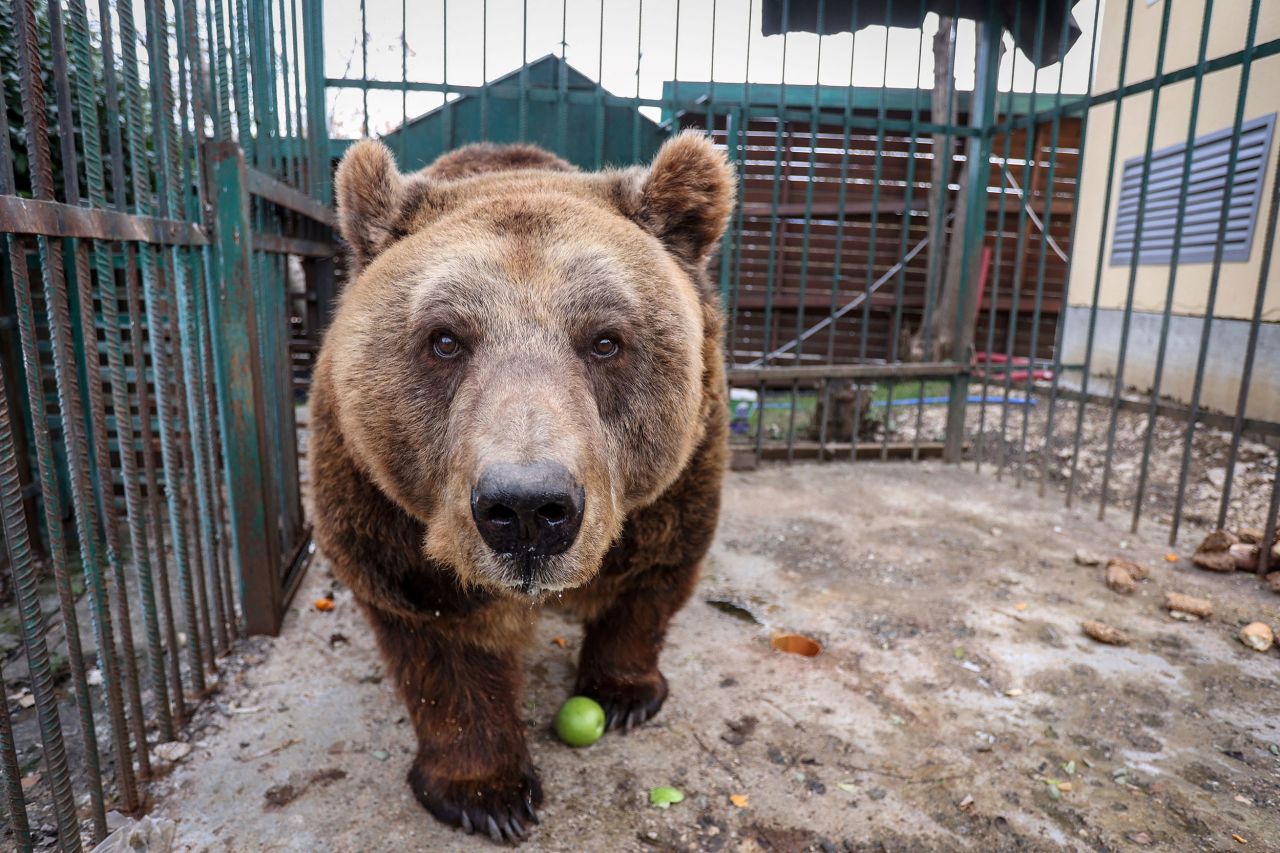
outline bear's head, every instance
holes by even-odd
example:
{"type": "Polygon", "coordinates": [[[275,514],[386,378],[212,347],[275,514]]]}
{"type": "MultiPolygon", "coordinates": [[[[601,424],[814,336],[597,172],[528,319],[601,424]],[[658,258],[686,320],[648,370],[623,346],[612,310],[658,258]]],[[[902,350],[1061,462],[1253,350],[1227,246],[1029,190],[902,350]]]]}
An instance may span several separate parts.
{"type": "Polygon", "coordinates": [[[420,173],[402,175],[385,145],[367,140],[354,146],[340,163],[335,182],[341,234],[351,248],[352,280],[342,297],[326,344],[336,418],[351,454],[382,491],[426,527],[425,554],[451,567],[463,583],[531,597],[581,585],[593,577],[629,513],[653,501],[675,482],[705,433],[705,359],[719,355],[707,342],[719,330],[714,295],[703,292],[705,263],[727,224],[736,190],[733,174],[722,154],[702,135],[687,132],[666,142],[649,167],[584,174],[536,148],[463,148],[420,173]]]}

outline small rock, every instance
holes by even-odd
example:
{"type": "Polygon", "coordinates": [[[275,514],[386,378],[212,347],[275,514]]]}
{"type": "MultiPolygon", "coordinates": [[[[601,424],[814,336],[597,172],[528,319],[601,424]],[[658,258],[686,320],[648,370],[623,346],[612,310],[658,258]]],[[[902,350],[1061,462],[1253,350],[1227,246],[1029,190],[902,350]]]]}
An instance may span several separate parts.
{"type": "Polygon", "coordinates": [[[1239,541],[1235,535],[1229,531],[1219,529],[1208,534],[1198,547],[1196,551],[1226,551],[1232,544],[1236,544],[1239,541]]]}
{"type": "Polygon", "coordinates": [[[101,686],[103,682],[103,678],[101,670],[97,668],[91,668],[86,674],[86,683],[90,686],[101,686]]]}
{"type": "Polygon", "coordinates": [[[1084,549],[1077,549],[1074,554],[1074,561],[1077,565],[1086,566],[1095,566],[1101,564],[1102,558],[1095,554],[1084,549]]]}
{"type": "Polygon", "coordinates": [[[1273,592],[1280,594],[1280,571],[1273,571],[1266,575],[1266,580],[1273,592]]]}
{"type": "Polygon", "coordinates": [[[171,820],[147,816],[135,821],[131,821],[113,832],[93,849],[92,853],[168,853],[172,848],[177,825],[171,820]]]}
{"type": "Polygon", "coordinates": [[[1097,620],[1084,621],[1081,627],[1086,634],[1097,641],[1107,644],[1121,646],[1129,644],[1131,640],[1127,633],[1097,620]]]}
{"type": "Polygon", "coordinates": [[[170,762],[176,762],[187,756],[192,750],[192,746],[187,743],[179,741],[172,741],[156,745],[154,750],[155,754],[159,759],[170,762]]]}
{"type": "Polygon", "coordinates": [[[1235,572],[1237,568],[1236,562],[1228,549],[1220,551],[1197,551],[1193,556],[1192,561],[1194,565],[1205,570],[1223,573],[1235,572]]]}
{"type": "Polygon", "coordinates": [[[1274,642],[1274,634],[1272,630],[1266,623],[1256,622],[1246,625],[1241,631],[1239,637],[1242,643],[1250,648],[1260,652],[1264,652],[1271,648],[1274,642]]]}
{"type": "Polygon", "coordinates": [[[1170,610],[1169,613],[1170,617],[1178,621],[1191,622],[1201,622],[1201,617],[1195,615],[1184,611],[1174,610],[1170,610]]]}
{"type": "Polygon", "coordinates": [[[1135,832],[1128,835],[1129,839],[1132,843],[1145,846],[1153,843],[1152,837],[1146,832],[1135,832]]]}
{"type": "Polygon", "coordinates": [[[1205,479],[1217,489],[1221,489],[1225,485],[1226,477],[1226,471],[1225,467],[1216,467],[1207,470],[1205,473],[1205,479]]]}
{"type": "Polygon", "coordinates": [[[1180,613],[1192,615],[1198,618],[1210,618],[1213,614],[1213,604],[1208,600],[1174,592],[1166,592],[1165,599],[1166,608],[1173,613],[1180,613]]]}
{"type": "Polygon", "coordinates": [[[1264,531],[1260,528],[1241,528],[1236,531],[1236,535],[1241,543],[1256,545],[1261,544],[1264,537],[1264,531]]]}
{"type": "Polygon", "coordinates": [[[1129,594],[1136,590],[1137,582],[1129,570],[1113,561],[1107,566],[1105,575],[1107,586],[1114,591],[1123,594],[1129,594]]]}
{"type": "Polygon", "coordinates": [[[972,796],[967,794],[960,802],[957,807],[961,810],[965,810],[972,806],[974,799],[972,796]]]}
{"type": "Polygon", "coordinates": [[[1228,550],[1238,570],[1247,571],[1257,571],[1260,554],[1260,548],[1256,545],[1242,543],[1233,544],[1228,550]]]}
{"type": "Polygon", "coordinates": [[[1115,566],[1121,568],[1130,574],[1134,579],[1139,581],[1147,579],[1151,575],[1151,570],[1143,564],[1123,558],[1115,557],[1108,561],[1108,567],[1115,566]]]}

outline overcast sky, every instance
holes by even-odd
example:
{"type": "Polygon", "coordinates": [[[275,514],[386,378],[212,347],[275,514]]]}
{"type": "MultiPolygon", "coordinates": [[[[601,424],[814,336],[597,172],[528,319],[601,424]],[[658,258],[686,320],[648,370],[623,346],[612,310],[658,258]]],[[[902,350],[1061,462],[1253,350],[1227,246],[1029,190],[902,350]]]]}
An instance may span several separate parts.
{"type": "MultiPolygon", "coordinates": [[[[479,85],[518,68],[524,60],[560,52],[563,40],[567,62],[617,95],[660,98],[663,82],[671,79],[728,82],[848,85],[851,67],[855,86],[931,87],[933,71],[931,40],[937,26],[937,15],[929,14],[922,29],[867,27],[852,38],[848,33],[821,37],[803,33],[765,37],[760,34],[760,0],[455,0],[409,0],[405,21],[400,0],[366,0],[364,30],[367,34],[369,79],[479,85]],[[402,55],[401,33],[406,32],[407,57],[402,55]]],[[[1062,63],[1034,73],[1031,63],[1020,53],[1001,62],[1000,88],[1024,91],[1056,92],[1061,72],[1063,93],[1087,92],[1095,0],[1080,0],[1073,12],[1084,33],[1062,63]]],[[[359,0],[324,0],[327,76],[363,77],[360,38],[362,24],[359,0]]],[[[331,136],[359,136],[363,114],[360,90],[329,90],[331,136]]],[[[370,132],[385,132],[401,122],[402,102],[399,92],[369,92],[370,132]]],[[[973,89],[974,25],[962,20],[958,33],[956,82],[961,90],[973,89]]],[[[407,111],[410,119],[442,103],[440,93],[409,93],[407,111]]]]}

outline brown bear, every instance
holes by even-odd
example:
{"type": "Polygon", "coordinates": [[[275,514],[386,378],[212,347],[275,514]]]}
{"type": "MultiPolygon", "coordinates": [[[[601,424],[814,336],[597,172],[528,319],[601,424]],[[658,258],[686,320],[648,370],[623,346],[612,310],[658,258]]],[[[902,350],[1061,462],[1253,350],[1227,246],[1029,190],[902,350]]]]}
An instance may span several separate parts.
{"type": "Polygon", "coordinates": [[[406,702],[419,744],[408,778],[415,796],[438,820],[505,841],[524,837],[543,797],[520,721],[520,659],[543,603],[563,607],[586,623],[575,691],[602,704],[609,728],[628,730],[657,713],[669,691],[657,661],[669,621],[690,595],[717,523],[728,422],[719,303],[704,270],[734,207],[735,179],[722,153],[698,133],[686,132],[667,141],[649,167],[586,174],[535,146],[472,145],[447,154],[419,173],[402,175],[385,145],[365,140],[349,149],[335,175],[340,232],[350,247],[351,276],[317,360],[311,397],[313,512],[317,541],[372,623],[382,654],[406,702]]]}

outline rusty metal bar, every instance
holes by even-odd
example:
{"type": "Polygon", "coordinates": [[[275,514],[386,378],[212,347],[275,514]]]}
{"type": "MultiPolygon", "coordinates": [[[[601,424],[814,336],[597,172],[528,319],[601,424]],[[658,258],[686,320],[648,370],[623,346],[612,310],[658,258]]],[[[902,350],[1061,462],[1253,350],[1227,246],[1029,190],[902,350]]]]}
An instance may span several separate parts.
{"type": "Polygon", "coordinates": [[[310,219],[332,227],[337,225],[336,217],[331,209],[290,186],[253,167],[247,167],[247,188],[251,194],[267,200],[279,206],[301,214],[310,219]]]}
{"type": "Polygon", "coordinates": [[[760,382],[789,382],[793,380],[922,378],[945,378],[965,372],[965,366],[954,362],[920,362],[897,364],[851,364],[762,367],[735,367],[727,371],[730,384],[751,387],[760,382]]]}
{"type": "Polygon", "coordinates": [[[11,195],[0,196],[0,232],[40,235],[49,237],[138,242],[157,244],[202,246],[208,244],[208,238],[201,227],[196,223],[126,214],[117,211],[87,208],[48,200],[32,199],[11,195]]]}
{"type": "MultiPolygon", "coordinates": [[[[92,499],[89,456],[82,412],[80,383],[75,368],[75,356],[61,242],[42,236],[37,238],[45,298],[48,307],[52,354],[59,407],[63,416],[64,442],[70,471],[71,491],[87,588],[91,593],[100,667],[106,689],[122,799],[126,811],[136,808],[138,799],[124,705],[124,696],[107,589],[99,546],[99,532],[92,499]]],[[[51,156],[39,50],[37,46],[35,0],[23,0],[17,16],[23,114],[26,122],[32,185],[37,198],[46,202],[54,199],[51,156]]],[[[14,277],[17,304],[33,412],[42,411],[43,399],[31,293],[25,275],[14,277]]]]}
{"type": "Polygon", "coordinates": [[[333,257],[336,253],[336,247],[332,244],[314,240],[263,233],[254,230],[251,237],[252,249],[275,254],[291,254],[311,258],[324,258],[333,257]]]}
{"type": "Polygon", "coordinates": [[[251,260],[248,181],[244,156],[238,146],[217,142],[206,144],[205,156],[208,185],[215,212],[216,263],[223,284],[210,307],[225,462],[224,473],[231,526],[232,551],[239,569],[243,617],[248,633],[276,634],[281,618],[280,557],[273,508],[277,506],[267,465],[264,378],[259,360],[258,329],[250,265],[251,260]]]}

